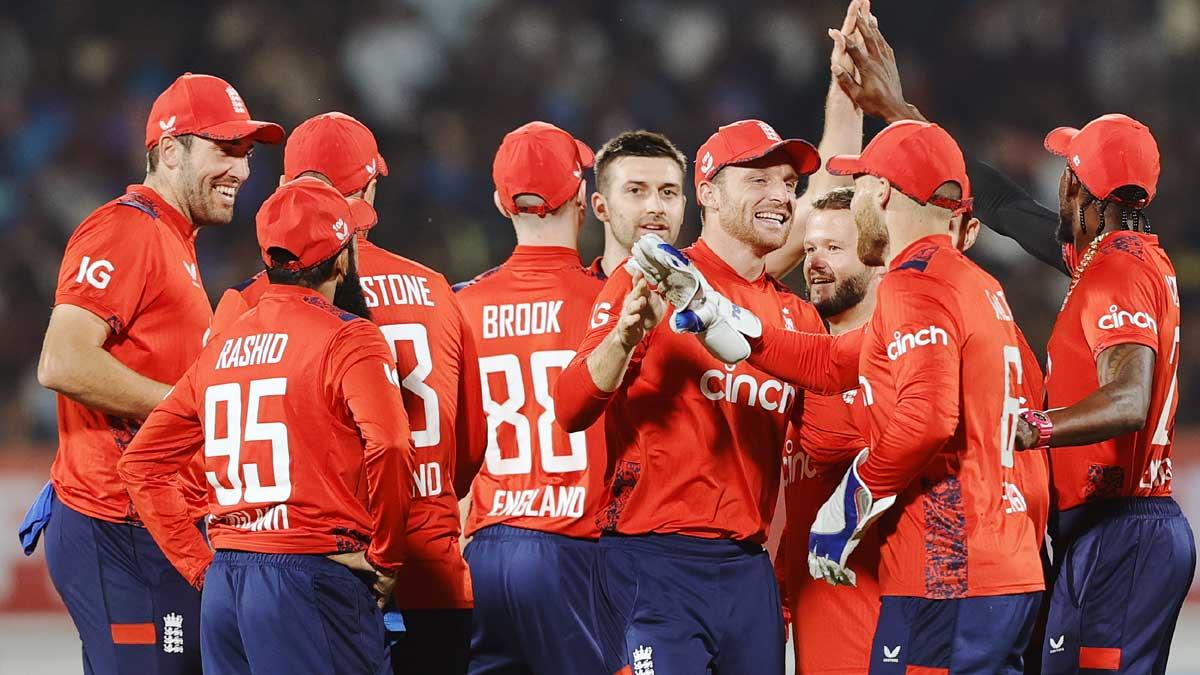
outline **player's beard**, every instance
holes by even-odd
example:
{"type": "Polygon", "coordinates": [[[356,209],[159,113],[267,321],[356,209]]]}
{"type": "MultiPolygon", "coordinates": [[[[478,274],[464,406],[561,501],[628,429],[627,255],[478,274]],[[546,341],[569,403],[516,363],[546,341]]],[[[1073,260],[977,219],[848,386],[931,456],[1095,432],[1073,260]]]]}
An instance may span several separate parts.
{"type": "Polygon", "coordinates": [[[1056,231],[1056,238],[1059,244],[1066,245],[1074,245],[1074,219],[1077,215],[1071,212],[1070,207],[1060,203],[1059,216],[1059,222],[1056,231]]]}
{"type": "Polygon", "coordinates": [[[365,301],[365,297],[362,291],[355,253],[351,249],[349,270],[335,290],[333,304],[337,307],[365,319],[371,320],[371,313],[365,301]]]}
{"type": "Polygon", "coordinates": [[[185,199],[193,224],[197,227],[229,224],[232,220],[233,210],[217,204],[214,186],[196,176],[195,169],[189,150],[185,153],[181,168],[180,179],[184,188],[185,199]]]}
{"type": "Polygon", "coordinates": [[[786,241],[791,221],[790,214],[780,232],[758,231],[754,224],[754,210],[744,213],[734,209],[724,209],[719,212],[719,222],[723,230],[732,238],[744,244],[758,255],[763,256],[781,247],[786,241]]]}
{"type": "Polygon", "coordinates": [[[889,240],[889,236],[881,210],[867,199],[852,203],[852,207],[858,203],[858,207],[853,209],[853,215],[858,230],[857,253],[858,257],[862,263],[870,267],[884,266],[889,240]]]}
{"type": "Polygon", "coordinates": [[[865,298],[868,286],[873,272],[869,269],[858,274],[836,282],[833,295],[827,299],[813,303],[822,319],[827,319],[840,314],[859,304],[865,298]]]}

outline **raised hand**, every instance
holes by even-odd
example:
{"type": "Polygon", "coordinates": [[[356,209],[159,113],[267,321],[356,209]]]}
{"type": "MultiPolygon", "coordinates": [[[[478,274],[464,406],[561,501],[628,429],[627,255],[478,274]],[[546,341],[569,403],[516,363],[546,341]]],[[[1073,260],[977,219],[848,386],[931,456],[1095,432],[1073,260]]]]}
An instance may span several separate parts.
{"type": "Polygon", "coordinates": [[[842,30],[831,30],[830,35],[835,44],[834,52],[843,51],[849,58],[857,72],[857,80],[853,72],[836,62],[830,66],[839,85],[864,113],[884,120],[889,123],[906,119],[927,121],[916,108],[905,101],[894,52],[878,28],[878,19],[860,6],[855,17],[853,33],[842,30]]]}

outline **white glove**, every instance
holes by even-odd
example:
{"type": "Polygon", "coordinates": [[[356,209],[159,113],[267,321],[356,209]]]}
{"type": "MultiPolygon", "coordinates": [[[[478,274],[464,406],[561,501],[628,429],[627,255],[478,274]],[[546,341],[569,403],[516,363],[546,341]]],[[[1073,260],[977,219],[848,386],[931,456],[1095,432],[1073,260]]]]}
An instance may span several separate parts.
{"type": "Polygon", "coordinates": [[[639,271],[675,308],[670,325],[675,333],[689,332],[697,334],[700,341],[714,357],[729,365],[739,362],[750,356],[750,346],[745,337],[760,337],[762,324],[753,313],[733,303],[710,286],[702,274],[685,255],[654,234],[646,234],[634,244],[631,257],[625,265],[630,272],[639,271]]]}
{"type": "Polygon", "coordinates": [[[866,529],[896,502],[895,494],[878,500],[874,497],[859,475],[858,466],[870,453],[865,447],[855,459],[832,496],[821,507],[810,530],[808,561],[810,575],[815,579],[823,578],[831,585],[856,585],[856,575],[847,567],[847,560],[861,540],[866,529]]]}

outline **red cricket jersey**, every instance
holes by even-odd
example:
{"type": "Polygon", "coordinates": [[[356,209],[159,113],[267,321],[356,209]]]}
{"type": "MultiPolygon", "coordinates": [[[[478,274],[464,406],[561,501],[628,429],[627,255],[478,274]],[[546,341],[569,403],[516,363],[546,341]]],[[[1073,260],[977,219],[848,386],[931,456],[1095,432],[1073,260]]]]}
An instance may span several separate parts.
{"type": "Polygon", "coordinates": [[[472,485],[472,505],[467,527],[468,534],[491,525],[501,524],[575,537],[594,538],[599,534],[596,517],[604,501],[606,462],[603,424],[568,435],[556,422],[555,401],[551,395],[564,367],[570,362],[589,325],[605,325],[609,314],[592,308],[603,282],[583,268],[577,251],[569,248],[517,246],[508,261],[461,287],[457,295],[477,343],[482,387],[482,407],[486,415],[487,445],[484,464],[472,485]]]}
{"type": "MultiPolygon", "coordinates": [[[[200,352],[213,313],[198,272],[192,224],[148,186],[130,185],[126,194],[98,208],[76,228],[66,247],[59,274],[55,302],[84,308],[107,322],[113,332],[103,347],[117,360],[140,375],[168,384],[175,383],[200,352]]],[[[117,461],[138,430],[140,421],[109,416],[59,394],[57,398],[59,448],[50,472],[58,499],[76,511],[109,522],[137,522],[141,521],[116,470],[117,461]]],[[[204,516],[206,499],[198,464],[183,474],[194,519],[204,516]]]]}
{"type": "MultiPolygon", "coordinates": [[[[1035,539],[1041,548],[1044,543],[1050,507],[1048,454],[1045,448],[1024,450],[1015,453],[1015,482],[1025,503],[1026,509],[1034,528],[1035,539]]],[[[1045,409],[1044,378],[1040,364],[1019,327],[1016,329],[1018,346],[1021,351],[1024,393],[1022,407],[1028,409],[1045,409]]]]}
{"type": "Polygon", "coordinates": [[[858,379],[870,416],[870,455],[860,468],[861,479],[879,495],[898,494],[898,500],[877,525],[882,542],[880,572],[881,594],[939,599],[1034,592],[1044,588],[1035,529],[1019,490],[1013,446],[1016,419],[1026,395],[1017,329],[999,283],[951,246],[949,236],[939,235],[918,239],[895,257],[878,290],[877,309],[864,330],[837,336],[790,334],[766,328],[750,361],[785,378],[820,391],[837,391],[858,379]]]}
{"type": "MultiPolygon", "coordinates": [[[[401,391],[411,429],[414,452],[412,501],[408,521],[406,562],[397,581],[395,596],[399,609],[471,608],[473,604],[470,574],[457,542],[461,533],[458,502],[479,467],[485,442],[481,425],[474,424],[468,411],[480,410],[478,364],[474,341],[450,285],[440,273],[378,247],[361,237],[358,241],[358,272],[367,306],[393,352],[401,380],[401,391]]],[[[263,272],[239,286],[228,290],[215,311],[213,332],[217,332],[254,304],[270,285],[263,272]]]]}
{"type": "Polygon", "coordinates": [[[1052,476],[1058,509],[1065,510],[1093,500],[1135,496],[1161,496],[1171,494],[1171,449],[1177,403],[1177,370],[1180,357],[1180,308],[1176,272],[1156,236],[1129,231],[1119,231],[1106,236],[1058,316],[1048,344],[1048,375],[1046,387],[1050,408],[1072,406],[1099,388],[1095,360],[1107,348],[1121,344],[1142,344],[1156,351],[1152,393],[1146,424],[1141,430],[1087,446],[1054,448],[1050,451],[1052,476]]]}
{"type": "Polygon", "coordinates": [[[388,347],[375,325],[338,309],[308,288],[272,285],[255,306],[213,339],[167,397],[150,416],[121,459],[118,468],[148,528],[176,568],[193,584],[199,584],[212,555],[200,532],[189,525],[175,474],[202,449],[209,490],[208,536],[214,548],[281,554],[320,554],[364,550],[373,566],[396,574],[404,558],[404,538],[396,524],[406,522],[410,500],[411,444],[395,367],[388,347]]]}
{"type": "MultiPolygon", "coordinates": [[[[624,534],[674,533],[706,538],[723,538],[764,543],[778,493],[781,455],[787,425],[800,404],[797,388],[773,378],[744,362],[730,367],[710,355],[693,335],[673,333],[667,318],[636,347],[624,381],[614,394],[605,395],[598,391],[587,369],[586,358],[608,334],[612,327],[594,323],[560,382],[556,397],[561,423],[567,428],[586,427],[603,410],[609,453],[616,463],[611,499],[604,513],[604,528],[624,534]]],[[[684,251],[712,285],[734,302],[755,312],[764,324],[790,330],[824,330],[816,310],[766,274],[752,281],[743,279],[701,240],[684,251]]],[[[623,267],[614,271],[597,300],[596,313],[617,315],[632,285],[631,275],[623,267]]]]}
{"type": "Polygon", "coordinates": [[[810,530],[819,509],[834,492],[854,457],[867,445],[862,431],[867,425],[867,415],[860,391],[853,389],[841,394],[832,395],[806,394],[801,424],[790,427],[784,449],[783,479],[787,520],[775,565],[783,582],[780,590],[790,617],[798,673],[865,673],[868,669],[872,641],[880,609],[878,573],[879,555],[878,531],[870,529],[847,563],[856,575],[856,587],[832,586],[823,580],[814,580],[808,572],[807,555],[810,530]]]}

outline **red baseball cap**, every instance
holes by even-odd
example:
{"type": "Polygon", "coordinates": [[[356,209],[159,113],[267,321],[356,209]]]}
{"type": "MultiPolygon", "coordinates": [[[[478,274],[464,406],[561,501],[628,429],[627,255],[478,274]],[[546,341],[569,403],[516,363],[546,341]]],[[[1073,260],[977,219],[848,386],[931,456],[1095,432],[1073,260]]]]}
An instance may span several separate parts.
{"type": "Polygon", "coordinates": [[[148,151],[156,145],[163,134],[175,136],[194,135],[211,140],[228,141],[250,137],[255,141],[272,144],[280,143],[285,137],[284,129],[276,123],[251,120],[246,105],[236,89],[223,79],[214,76],[193,74],[189,72],[179,77],[154,102],[147,122],[145,143],[148,151]]]}
{"type": "Polygon", "coordinates": [[[696,157],[697,168],[694,179],[697,190],[702,182],[711,180],[724,166],[748,162],[762,157],[779,148],[783,148],[791,158],[791,163],[799,175],[810,175],[820,168],[820,157],[816,148],[806,141],[799,139],[784,139],[769,125],[762,121],[750,119],[738,121],[721,127],[698,149],[696,157]]]}
{"type": "Polygon", "coordinates": [[[1101,200],[1110,199],[1114,190],[1126,186],[1136,186],[1146,191],[1146,198],[1130,205],[1141,208],[1149,204],[1155,195],[1160,169],[1160,157],[1157,144],[1148,127],[1128,116],[1121,114],[1106,114],[1090,122],[1081,129],[1058,127],[1047,135],[1044,142],[1046,149],[1054,154],[1068,158],[1068,165],[1092,195],[1101,200]]]}
{"type": "Polygon", "coordinates": [[[506,134],[494,158],[493,177],[500,202],[509,213],[532,213],[542,217],[563,205],[575,194],[584,178],[583,171],[593,165],[594,153],[587,145],[577,140],[567,132],[551,124],[535,121],[524,125],[506,134]],[[524,193],[539,196],[545,203],[535,207],[515,205],[515,197],[524,193]]]}
{"type": "Polygon", "coordinates": [[[270,267],[272,263],[268,251],[272,248],[283,248],[299,258],[285,266],[290,269],[305,269],[326,261],[350,243],[356,232],[374,225],[374,209],[363,200],[346,198],[326,183],[316,178],[306,177],[284,183],[263,203],[256,216],[256,233],[264,263],[270,267]]]}
{"type": "Polygon", "coordinates": [[[316,171],[329,178],[335,188],[344,195],[352,194],[364,188],[376,175],[388,175],[387,164],[379,152],[376,140],[371,131],[357,119],[340,112],[329,112],[310,118],[294,129],[287,141],[284,151],[284,180],[291,180],[307,171],[316,171]]]}
{"type": "Polygon", "coordinates": [[[825,167],[830,174],[852,176],[865,174],[885,179],[900,192],[923,205],[931,203],[954,211],[961,211],[971,208],[970,186],[962,153],[956,142],[944,129],[933,123],[905,120],[896,122],[885,128],[873,138],[860,155],[837,155],[829,158],[825,167]],[[957,183],[962,192],[962,200],[953,200],[933,196],[938,188],[947,181],[957,183]]]}

